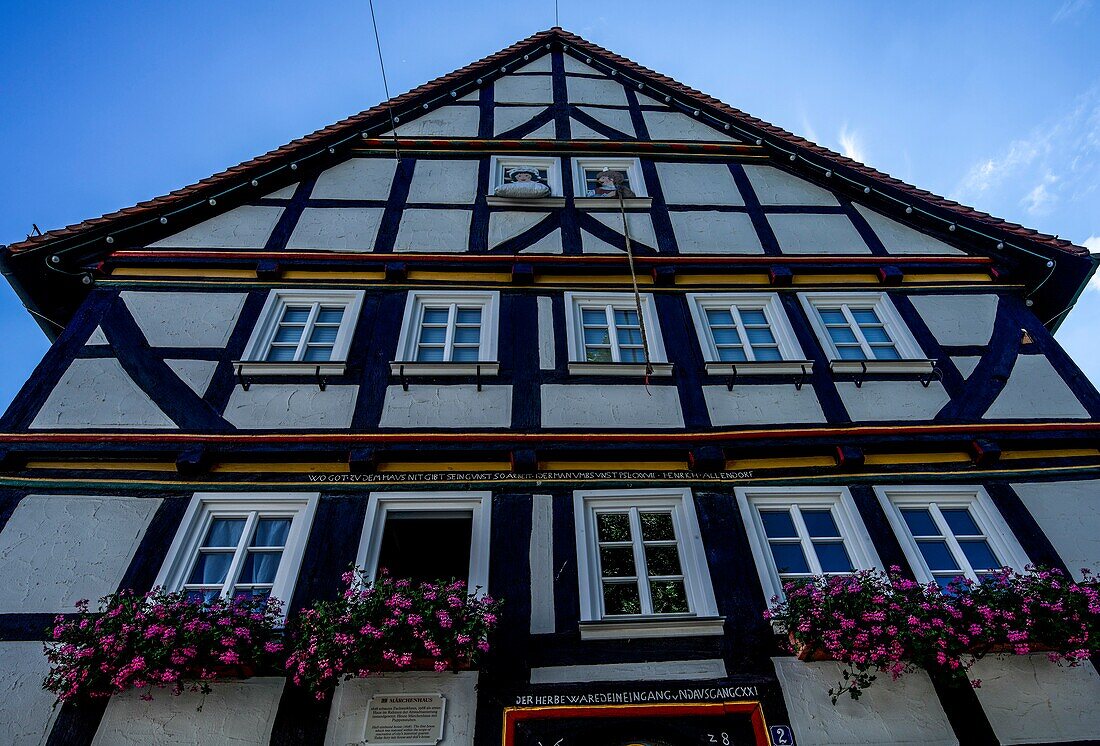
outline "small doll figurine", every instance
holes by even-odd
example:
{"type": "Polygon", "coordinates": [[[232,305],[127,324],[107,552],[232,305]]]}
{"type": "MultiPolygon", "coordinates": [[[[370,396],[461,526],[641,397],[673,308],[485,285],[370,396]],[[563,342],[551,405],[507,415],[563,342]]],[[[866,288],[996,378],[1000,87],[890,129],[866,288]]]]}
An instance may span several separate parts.
{"type": "Polygon", "coordinates": [[[635,194],[626,184],[626,176],[622,171],[604,170],[596,178],[596,188],[587,192],[587,197],[616,197],[620,196],[625,199],[636,198],[635,194]]]}
{"type": "Polygon", "coordinates": [[[539,180],[540,176],[539,171],[532,167],[521,166],[507,170],[506,175],[508,181],[496,188],[494,195],[500,197],[518,199],[540,199],[549,196],[551,192],[550,188],[539,180]]]}

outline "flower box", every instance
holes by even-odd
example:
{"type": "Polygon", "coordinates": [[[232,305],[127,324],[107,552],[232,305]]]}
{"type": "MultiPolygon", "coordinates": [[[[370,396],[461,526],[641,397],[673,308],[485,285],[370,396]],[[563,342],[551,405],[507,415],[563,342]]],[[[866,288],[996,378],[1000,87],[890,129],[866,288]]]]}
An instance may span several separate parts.
{"type": "Polygon", "coordinates": [[[793,633],[788,633],[788,640],[790,648],[795,654],[798,660],[808,662],[815,662],[833,660],[833,657],[822,648],[801,643],[796,640],[793,633]]]}

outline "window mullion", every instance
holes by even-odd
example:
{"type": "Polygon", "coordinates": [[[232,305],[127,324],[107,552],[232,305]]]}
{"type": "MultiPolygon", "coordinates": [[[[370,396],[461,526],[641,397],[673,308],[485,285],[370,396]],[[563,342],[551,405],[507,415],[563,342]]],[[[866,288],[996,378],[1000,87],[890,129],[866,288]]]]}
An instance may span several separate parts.
{"type": "Polygon", "coordinates": [[[748,361],[755,361],[755,356],[748,339],[748,335],[741,317],[740,310],[736,305],[731,305],[731,316],[734,321],[739,337],[741,343],[741,347],[748,361]]]}
{"type": "Polygon", "coordinates": [[[937,503],[929,503],[930,511],[941,533],[944,537],[962,572],[970,579],[976,582],[978,581],[976,573],[970,564],[958,541],[946,522],[937,503]]]}
{"type": "Polygon", "coordinates": [[[645,556],[640,517],[640,512],[637,507],[632,507],[629,512],[634,556],[641,608],[644,615],[650,615],[654,614],[647,568],[645,562],[645,556]]]}
{"type": "Polygon", "coordinates": [[[258,518],[258,511],[251,511],[246,518],[246,522],[225,579],[221,595],[226,598],[231,598],[232,591],[236,586],[247,553],[247,549],[251,541],[252,535],[255,530],[258,518]]]}
{"type": "Polygon", "coordinates": [[[448,315],[445,333],[444,348],[444,352],[443,357],[444,361],[449,362],[453,360],[454,342],[457,317],[457,303],[451,303],[448,307],[448,315]]]}
{"type": "Polygon", "coordinates": [[[799,536],[799,540],[808,563],[812,574],[817,575],[822,575],[822,568],[817,558],[815,549],[809,535],[808,529],[802,517],[800,509],[798,505],[792,504],[790,508],[793,520],[795,524],[796,530],[799,536]]]}
{"type": "Polygon", "coordinates": [[[319,314],[320,302],[311,303],[310,312],[304,325],[302,334],[295,352],[295,361],[300,361],[304,359],[305,351],[309,339],[319,314]]]}
{"type": "Polygon", "coordinates": [[[874,359],[874,354],[859,325],[852,314],[848,304],[842,303],[840,307],[850,328],[855,336],[868,360],[874,359]]]}
{"type": "Polygon", "coordinates": [[[619,348],[619,342],[614,317],[614,307],[610,304],[605,306],[605,321],[607,325],[609,340],[611,346],[612,358],[613,362],[622,362],[621,352],[619,348]]]}

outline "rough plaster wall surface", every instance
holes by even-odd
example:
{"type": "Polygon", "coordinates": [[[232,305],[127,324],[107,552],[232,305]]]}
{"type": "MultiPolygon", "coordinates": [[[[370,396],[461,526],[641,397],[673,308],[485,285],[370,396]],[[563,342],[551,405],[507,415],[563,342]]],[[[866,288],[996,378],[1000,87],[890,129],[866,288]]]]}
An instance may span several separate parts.
{"type": "Polygon", "coordinates": [[[155,247],[176,248],[263,248],[283,211],[284,207],[268,206],[241,206],[170,236],[149,245],[155,247]]]}
{"type": "Polygon", "coordinates": [[[101,327],[97,326],[93,331],[86,342],[86,346],[97,346],[110,345],[101,327]]]}
{"type": "Polygon", "coordinates": [[[119,294],[150,346],[189,347],[224,347],[228,342],[247,296],[241,293],[153,292],[127,290],[119,294]]]}
{"type": "Polygon", "coordinates": [[[563,252],[561,233],[560,229],[555,229],[554,231],[527,247],[521,250],[520,253],[562,254],[563,252]]]}
{"type": "Polygon", "coordinates": [[[328,385],[322,392],[316,384],[259,384],[253,383],[247,392],[239,386],[234,388],[224,414],[225,419],[236,427],[242,429],[268,429],[349,428],[359,387],[355,385],[328,385]]]}
{"type": "Polygon", "coordinates": [[[551,54],[546,54],[513,72],[518,73],[550,73],[552,70],[551,54]]]}
{"type": "Polygon", "coordinates": [[[577,140],[608,140],[609,138],[605,135],[597,132],[585,124],[571,118],[569,124],[571,138],[577,140]]]}
{"type": "Polygon", "coordinates": [[[530,133],[524,136],[523,139],[544,139],[551,140],[555,139],[556,133],[555,123],[553,121],[549,121],[530,133]]]}
{"type": "MultiPolygon", "coordinates": [[[[626,220],[632,242],[636,244],[640,243],[655,249],[657,244],[651,217],[648,213],[626,213],[626,220]]],[[[623,235],[623,227],[622,214],[615,212],[594,212],[589,215],[619,235],[623,235]]]]}
{"type": "Polygon", "coordinates": [[[1005,387],[984,415],[983,419],[1028,419],[1049,418],[1086,419],[1090,417],[1088,412],[1044,355],[1020,355],[1016,361],[1005,387]]]}
{"type": "Polygon", "coordinates": [[[570,104],[598,104],[627,107],[628,103],[623,86],[615,81],[605,78],[598,79],[567,76],[567,96],[570,104]]]}
{"type": "Polygon", "coordinates": [[[690,211],[669,213],[678,248],[681,254],[763,254],[763,249],[758,235],[749,216],[743,213],[690,211]]]}
{"type": "Polygon", "coordinates": [[[733,425],[754,425],[796,423],[821,423],[827,421],[812,386],[804,386],[797,391],[792,383],[778,385],[746,384],[736,384],[731,392],[724,386],[704,386],[703,391],[712,425],[718,426],[733,425]]]}
{"type": "Polygon", "coordinates": [[[386,392],[380,426],[399,428],[424,427],[449,428],[482,427],[506,427],[511,423],[512,387],[507,385],[482,385],[482,391],[478,391],[476,385],[462,384],[431,385],[427,384],[410,384],[407,392],[400,386],[389,386],[386,392]]]}
{"type": "Polygon", "coordinates": [[[268,744],[285,681],[282,677],[260,677],[237,682],[214,683],[212,693],[208,695],[186,692],[177,697],[165,692],[154,695],[153,701],[143,702],[136,691],[114,696],[110,700],[93,742],[93,746],[168,746],[202,744],[231,744],[235,746],[268,744]]]}
{"type": "Polygon", "coordinates": [[[683,114],[675,112],[643,111],[643,117],[650,135],[651,140],[728,142],[735,139],[683,114]]]}
{"type": "Polygon", "coordinates": [[[265,195],[264,199],[288,199],[292,198],[299,184],[298,182],[287,186],[265,195]]]}
{"type": "Polygon", "coordinates": [[[827,693],[841,678],[841,665],[835,662],[803,662],[791,657],[778,657],[773,660],[797,743],[801,746],[920,744],[954,745],[958,743],[928,676],[921,670],[894,681],[882,676],[855,701],[844,695],[834,707],[827,693]]]}
{"type": "Polygon", "coordinates": [[[477,194],[479,188],[478,179],[479,163],[475,160],[449,160],[417,159],[408,195],[408,203],[472,204],[477,194]]]}
{"type": "Polygon", "coordinates": [[[931,420],[950,399],[942,384],[934,381],[926,388],[918,381],[865,381],[860,389],[852,382],[840,382],[835,385],[849,416],[856,421],[931,420]]]}
{"type": "Polygon", "coordinates": [[[488,244],[490,249],[495,247],[508,240],[517,236],[533,227],[549,215],[551,213],[545,212],[517,211],[513,212],[494,212],[489,215],[488,244]]]}
{"type": "Polygon", "coordinates": [[[531,668],[530,684],[576,683],[580,682],[613,681],[632,682],[648,680],[671,681],[707,681],[724,678],[727,674],[724,662],[720,659],[705,659],[701,660],[651,662],[641,663],[623,663],[559,666],[531,668]]]}
{"type": "Polygon", "coordinates": [[[1100,573],[1100,481],[1069,481],[1063,482],[1012,484],[1012,486],[1072,574],[1078,581],[1084,578],[1081,568],[1088,568],[1095,574],[1100,573]]]}
{"type": "Polygon", "coordinates": [[[287,249],[314,249],[359,252],[372,251],[384,208],[305,208],[287,244],[287,249]]]}
{"type": "Polygon", "coordinates": [[[321,173],[318,178],[310,195],[312,199],[337,199],[386,200],[389,194],[397,163],[393,157],[387,158],[352,158],[321,173]]]}
{"type": "Polygon", "coordinates": [[[736,206],[744,206],[744,200],[737,187],[729,168],[724,164],[701,163],[655,163],[666,204],[690,204],[736,206]]]}
{"type": "Polygon", "coordinates": [[[547,296],[538,296],[537,301],[540,370],[553,370],[556,365],[554,344],[555,340],[553,320],[552,299],[547,296]]]}
{"type": "Polygon", "coordinates": [[[862,205],[853,204],[857,211],[865,218],[888,252],[892,254],[955,255],[963,255],[963,252],[941,241],[884,216],[862,205]]]}
{"type": "Polygon", "coordinates": [[[554,580],[555,570],[553,556],[553,498],[549,495],[532,495],[532,521],[531,538],[529,551],[531,612],[530,617],[530,634],[553,634],[556,626],[554,592],[554,580]]]}
{"type": "Polygon", "coordinates": [[[981,357],[975,356],[959,356],[950,358],[964,379],[968,379],[981,361],[981,357]]]}
{"type": "Polygon", "coordinates": [[[829,191],[774,167],[761,165],[744,165],[744,169],[760,203],[764,205],[832,206],[839,204],[835,196],[829,191]]]}
{"type": "Polygon", "coordinates": [[[631,119],[629,110],[623,109],[608,109],[588,107],[579,107],[581,111],[587,114],[603,124],[632,137],[634,137],[636,133],[631,119]]]}
{"type": "Polygon", "coordinates": [[[0,643],[0,743],[12,746],[37,746],[44,743],[52,727],[57,710],[53,709],[54,695],[42,689],[42,681],[50,669],[43,652],[42,643],[38,641],[0,643]]]}
{"type": "Polygon", "coordinates": [[[499,135],[525,123],[543,111],[546,107],[527,107],[515,106],[513,107],[499,107],[494,109],[494,134],[499,135]]]}
{"type": "Polygon", "coordinates": [[[132,498],[56,495],[30,495],[21,500],[0,535],[0,613],[58,613],[75,611],[75,601],[83,599],[95,600],[116,590],[161,500],[132,498]]]}
{"type": "Polygon", "coordinates": [[[632,385],[547,384],[541,387],[542,426],[546,428],[569,427],[614,428],[629,427],[683,428],[684,422],[676,386],[658,385],[643,386],[632,385]]]}
{"type": "Polygon", "coordinates": [[[494,103],[545,104],[553,103],[552,79],[551,75],[516,76],[511,75],[498,79],[494,84],[494,103]]]}
{"type": "Polygon", "coordinates": [[[31,423],[29,429],[73,429],[96,428],[110,429],[131,428],[158,428],[177,429],[176,425],[128,375],[117,360],[112,358],[73,359],[31,423]]]}
{"type": "MultiPolygon", "coordinates": [[[[426,113],[409,122],[399,124],[396,130],[398,136],[408,137],[423,135],[454,137],[476,137],[480,118],[479,106],[445,106],[435,111],[426,113]]],[[[392,130],[383,134],[383,137],[392,135],[392,130]]]]}
{"type": "Polygon", "coordinates": [[[571,73],[597,75],[603,75],[602,72],[568,55],[564,55],[564,72],[571,73]]]}
{"type": "Polygon", "coordinates": [[[216,371],[218,363],[213,360],[192,360],[188,359],[172,360],[166,359],[165,362],[182,381],[200,397],[204,395],[216,371]]]}
{"type": "Polygon", "coordinates": [[[870,250],[850,220],[846,215],[831,214],[825,215],[799,214],[771,214],[766,217],[784,254],[869,254],[870,250]]]}
{"type": "Polygon", "coordinates": [[[475,670],[455,673],[404,672],[370,676],[341,683],[334,692],[325,740],[326,746],[341,746],[364,743],[367,709],[371,697],[378,694],[421,694],[427,692],[442,694],[446,701],[443,738],[437,746],[472,746],[474,737],[478,674],[475,670]]]}
{"type": "Polygon", "coordinates": [[[975,692],[999,741],[1003,744],[1043,743],[1096,739],[1100,730],[1100,676],[1089,662],[1077,667],[1060,666],[1048,660],[1044,653],[1026,656],[986,657],[976,663],[969,671],[970,678],[981,679],[982,685],[975,692]]]}
{"type": "Polygon", "coordinates": [[[991,337],[999,303],[998,296],[989,294],[977,295],[925,295],[909,294],[909,300],[939,343],[943,345],[987,345],[991,337]]]}
{"type": "Polygon", "coordinates": [[[397,237],[395,241],[394,250],[399,252],[458,253],[467,251],[472,214],[470,210],[461,209],[445,210],[421,209],[405,209],[402,214],[397,237]]]}

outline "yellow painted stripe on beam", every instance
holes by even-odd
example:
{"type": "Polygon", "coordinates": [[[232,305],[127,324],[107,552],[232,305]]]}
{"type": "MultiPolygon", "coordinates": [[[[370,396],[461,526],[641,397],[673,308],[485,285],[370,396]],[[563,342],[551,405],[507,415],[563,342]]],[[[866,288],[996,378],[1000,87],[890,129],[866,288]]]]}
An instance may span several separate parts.
{"type": "Polygon", "coordinates": [[[267,472],[280,473],[349,473],[349,467],[348,462],[220,462],[213,465],[209,470],[213,473],[263,473],[267,472]]]}
{"type": "Polygon", "coordinates": [[[486,282],[511,283],[511,274],[507,272],[480,272],[433,270],[423,270],[409,269],[408,274],[409,281],[420,281],[429,280],[486,282]]]}
{"type": "Polygon", "coordinates": [[[539,461],[539,471],[682,471],[688,468],[687,461],[664,461],[619,463],[613,462],[579,461],[551,461],[539,461]]]}
{"type": "Polygon", "coordinates": [[[299,270],[288,270],[281,273],[281,279],[286,281],[295,280],[352,280],[381,281],[385,279],[385,272],[321,271],[299,270]]]}
{"type": "Polygon", "coordinates": [[[69,460],[65,461],[27,461],[26,469],[82,470],[105,470],[175,472],[176,468],[175,463],[161,462],[121,461],[90,461],[69,460]]]}
{"type": "Polygon", "coordinates": [[[188,268],[154,267],[117,267],[111,270],[111,277],[202,277],[248,279],[256,279],[256,271],[249,269],[188,268]]]}
{"type": "Polygon", "coordinates": [[[735,274],[709,274],[694,272],[690,273],[677,273],[675,280],[676,285],[770,285],[770,279],[768,275],[763,273],[735,274]]]}
{"type": "MultiPolygon", "coordinates": [[[[631,278],[629,274],[615,275],[594,275],[572,274],[556,272],[550,273],[535,272],[535,284],[561,283],[567,285],[571,285],[579,283],[596,284],[618,284],[627,285],[631,283],[631,278]]],[[[637,280],[639,285],[653,285],[653,278],[648,274],[643,272],[638,275],[637,280]]]]}
{"type": "Polygon", "coordinates": [[[962,282],[971,282],[988,283],[993,281],[992,277],[987,273],[906,273],[903,278],[903,284],[929,283],[936,284],[947,282],[953,283],[962,282]]]}
{"type": "Polygon", "coordinates": [[[876,274],[815,274],[795,272],[792,279],[793,285],[824,284],[879,284],[880,280],[876,274]]]}
{"type": "Polygon", "coordinates": [[[756,469],[793,468],[806,467],[832,467],[837,465],[836,459],[831,456],[807,456],[803,457],[743,459],[727,460],[726,471],[738,471],[756,469]]]}
{"type": "Polygon", "coordinates": [[[382,473],[424,473],[447,472],[488,472],[511,471],[511,464],[507,461],[448,462],[410,462],[393,461],[378,463],[377,472],[382,473]]]}
{"type": "Polygon", "coordinates": [[[1013,460],[1039,458],[1061,458],[1084,457],[1094,457],[1100,455],[1100,450],[1096,449],[1081,448],[1079,449],[1057,449],[1035,450],[1018,450],[1002,451],[1000,458],[1003,460],[1013,460]]]}
{"type": "Polygon", "coordinates": [[[864,465],[918,464],[927,463],[942,463],[967,462],[971,460],[970,455],[964,452],[947,452],[943,453],[907,453],[885,454],[865,454],[864,465]]]}

